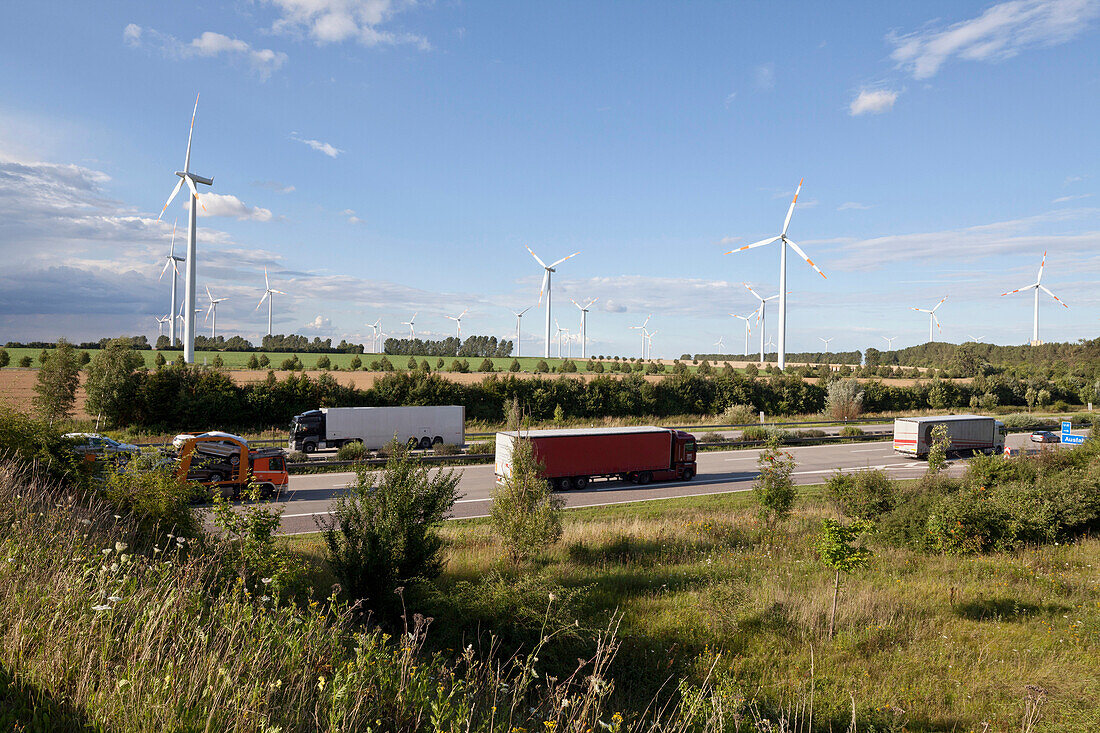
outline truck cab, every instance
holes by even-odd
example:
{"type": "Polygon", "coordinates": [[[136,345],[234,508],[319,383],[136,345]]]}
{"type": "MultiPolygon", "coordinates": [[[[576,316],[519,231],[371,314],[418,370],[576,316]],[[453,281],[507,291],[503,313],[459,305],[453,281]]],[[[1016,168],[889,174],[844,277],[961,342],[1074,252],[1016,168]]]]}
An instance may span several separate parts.
{"type": "Polygon", "coordinates": [[[289,446],[291,450],[311,453],[324,443],[326,433],[325,428],[326,416],[320,409],[311,410],[296,416],[292,421],[290,429],[289,446]]]}
{"type": "Polygon", "coordinates": [[[197,435],[177,435],[173,441],[177,462],[175,474],[179,480],[197,483],[211,489],[220,488],[223,496],[235,498],[251,483],[259,484],[261,497],[272,496],[287,488],[289,481],[284,450],[277,448],[250,448],[246,439],[227,433],[213,431],[197,435]]]}

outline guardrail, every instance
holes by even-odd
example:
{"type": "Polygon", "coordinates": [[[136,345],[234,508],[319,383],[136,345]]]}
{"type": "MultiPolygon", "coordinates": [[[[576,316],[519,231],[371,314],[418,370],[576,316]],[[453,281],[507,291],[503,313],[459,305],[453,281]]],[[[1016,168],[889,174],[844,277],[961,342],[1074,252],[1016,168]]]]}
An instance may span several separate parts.
{"type": "MultiPolygon", "coordinates": [[[[886,424],[892,424],[895,418],[870,418],[854,421],[825,420],[815,421],[799,421],[774,422],[770,421],[765,423],[755,422],[740,424],[702,424],[682,426],[659,426],[674,430],[681,430],[687,432],[702,430],[735,430],[753,427],[770,426],[783,427],[812,426],[817,425],[838,427],[886,424]]],[[[489,432],[466,433],[466,438],[487,438],[495,435],[497,431],[489,432]]]]}

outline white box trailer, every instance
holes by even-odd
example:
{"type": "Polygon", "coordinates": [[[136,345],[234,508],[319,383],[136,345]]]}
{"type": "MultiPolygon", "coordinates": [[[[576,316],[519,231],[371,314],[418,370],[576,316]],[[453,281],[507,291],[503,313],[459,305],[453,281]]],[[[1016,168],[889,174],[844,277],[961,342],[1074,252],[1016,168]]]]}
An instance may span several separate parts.
{"type": "Polygon", "coordinates": [[[983,453],[990,454],[1003,452],[1007,432],[1003,423],[991,417],[972,415],[941,416],[896,418],[894,425],[893,447],[896,453],[912,457],[923,458],[927,456],[932,443],[932,430],[938,425],[946,425],[948,432],[949,444],[946,450],[950,453],[983,453]]]}
{"type": "Polygon", "coordinates": [[[411,447],[428,448],[440,444],[461,445],[465,443],[463,406],[400,406],[396,407],[365,407],[323,408],[306,412],[295,417],[291,425],[289,449],[309,453],[319,449],[338,448],[346,443],[362,442],[366,449],[378,450],[395,438],[411,447]]]}

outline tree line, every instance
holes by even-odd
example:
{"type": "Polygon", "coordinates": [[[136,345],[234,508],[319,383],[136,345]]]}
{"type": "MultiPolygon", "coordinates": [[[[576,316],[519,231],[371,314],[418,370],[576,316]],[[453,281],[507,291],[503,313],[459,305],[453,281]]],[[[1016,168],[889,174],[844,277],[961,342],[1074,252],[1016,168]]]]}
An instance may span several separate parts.
{"type": "Polygon", "coordinates": [[[390,337],[385,340],[383,352],[387,355],[406,355],[444,357],[470,357],[501,358],[511,356],[513,348],[513,341],[505,339],[498,340],[495,336],[472,335],[461,341],[456,337],[450,337],[440,340],[431,340],[416,338],[411,339],[390,337]]]}
{"type": "MultiPolygon", "coordinates": [[[[816,364],[839,364],[858,365],[862,363],[863,354],[858,350],[838,352],[786,352],[786,360],[790,362],[816,364]]],[[[711,353],[690,355],[686,354],[681,355],[682,360],[736,361],[755,360],[760,356],[758,351],[743,355],[726,353],[722,354],[711,353]]],[[[777,362],[777,352],[765,352],[765,362],[777,362]]]]}

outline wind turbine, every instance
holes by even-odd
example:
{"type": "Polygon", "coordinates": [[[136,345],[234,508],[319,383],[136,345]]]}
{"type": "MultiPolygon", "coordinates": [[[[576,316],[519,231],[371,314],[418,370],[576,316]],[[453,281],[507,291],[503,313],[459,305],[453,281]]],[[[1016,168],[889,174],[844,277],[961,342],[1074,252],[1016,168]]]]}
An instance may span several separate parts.
{"type": "MultiPolygon", "coordinates": [[[[779,297],[778,293],[775,295],[765,298],[756,293],[747,283],[743,283],[750,293],[760,301],[760,305],[757,311],[758,315],[758,321],[761,325],[760,340],[760,362],[764,363],[764,352],[766,328],[766,303],[779,297]]],[[[748,353],[746,348],[746,355],[748,353]]]]}
{"type": "Polygon", "coordinates": [[[724,349],[724,337],[720,336],[718,340],[713,344],[719,349],[718,354],[724,354],[723,347],[724,349]]]}
{"type": "Polygon", "coordinates": [[[378,353],[377,349],[378,341],[378,336],[381,326],[380,318],[373,323],[365,324],[368,328],[372,329],[371,353],[378,353]]]}
{"type": "MultiPolygon", "coordinates": [[[[748,356],[749,341],[749,337],[751,330],[750,317],[758,311],[755,311],[747,316],[743,316],[736,314],[728,314],[734,317],[743,320],[745,323],[745,340],[744,355],[748,356]]],[[[763,360],[763,344],[762,342],[761,349],[761,363],[763,360]]],[[[763,331],[761,337],[761,343],[763,340],[763,331]]]]}
{"type": "Polygon", "coordinates": [[[287,295],[283,291],[271,288],[266,266],[264,267],[265,281],[265,291],[260,300],[256,308],[257,311],[267,299],[268,307],[268,323],[267,336],[272,335],[272,311],[273,295],[278,294],[287,295]]]}
{"type": "Polygon", "coordinates": [[[158,338],[163,335],[163,331],[165,323],[171,323],[173,319],[170,314],[160,318],[154,317],[155,320],[158,325],[158,338]]]}
{"type": "Polygon", "coordinates": [[[632,326],[628,328],[631,330],[641,330],[641,358],[645,359],[646,335],[646,326],[653,315],[651,313],[640,326],[632,326]]]}
{"type": "Polygon", "coordinates": [[[199,96],[197,93],[190,128],[186,152],[184,170],[174,173],[180,178],[169,197],[158,219],[159,220],[185,182],[190,191],[189,206],[188,245],[187,247],[185,285],[185,299],[187,315],[185,322],[184,337],[184,362],[194,363],[195,312],[196,298],[196,252],[197,218],[196,202],[205,212],[205,207],[199,199],[196,183],[212,186],[213,179],[200,176],[190,171],[191,146],[199,96]]]}
{"type": "Polygon", "coordinates": [[[544,269],[544,276],[540,290],[539,304],[541,305],[544,292],[546,299],[545,342],[545,349],[544,358],[550,358],[551,342],[551,274],[556,271],[556,266],[576,255],[579,254],[579,251],[558,260],[547,266],[529,247],[526,247],[533,257],[544,269]]]}
{"type": "Polygon", "coordinates": [[[418,312],[414,312],[414,316],[410,320],[409,322],[402,322],[402,325],[410,325],[410,341],[415,340],[414,329],[415,318],[418,312]]]}
{"type": "Polygon", "coordinates": [[[897,337],[887,337],[883,336],[880,338],[882,338],[886,341],[888,346],[888,350],[892,350],[892,343],[894,339],[895,341],[897,337]]]}
{"type": "Polygon", "coordinates": [[[1041,279],[1045,267],[1046,251],[1044,251],[1036,282],[1030,285],[1000,294],[1003,296],[1029,290],[1034,290],[1034,305],[1033,334],[1031,345],[1040,345],[1039,336],[1039,290],[1041,290],[1068,309],[1068,305],[1063,302],[1048,289],[1041,285],[1041,279]]]}
{"type": "Polygon", "coordinates": [[[561,327],[555,318],[554,322],[557,332],[558,358],[562,358],[562,334],[564,331],[567,335],[568,330],[561,327]]]}
{"type": "Polygon", "coordinates": [[[444,316],[447,318],[456,322],[457,328],[457,333],[459,341],[459,346],[461,349],[461,323],[462,317],[468,312],[468,308],[456,317],[448,316],[444,316]]]}
{"type": "Polygon", "coordinates": [[[968,337],[972,342],[977,343],[981,343],[980,337],[968,334],[968,337]]]}
{"type": "Polygon", "coordinates": [[[942,333],[942,328],[938,320],[935,315],[935,311],[940,307],[947,298],[946,296],[931,309],[922,309],[913,307],[912,309],[919,312],[924,312],[930,314],[930,336],[929,341],[934,343],[934,328],[938,328],[942,333]]]}
{"type": "Polygon", "coordinates": [[[780,245],[779,321],[778,326],[778,368],[785,369],[785,338],[786,316],[786,249],[788,245],[798,254],[819,274],[824,278],[824,274],[808,257],[797,244],[787,238],[787,232],[802,185],[801,179],[789,208],[780,234],[776,236],[726,252],[728,254],[766,245],[779,241],[780,245]]]}
{"type": "Polygon", "coordinates": [[[648,354],[646,358],[651,359],[652,357],[652,337],[659,332],[656,330],[652,332],[646,332],[645,334],[647,342],[648,354]]]}
{"type": "Polygon", "coordinates": [[[829,352],[829,343],[836,337],[831,337],[827,339],[820,337],[817,338],[825,343],[825,353],[828,354],[829,352]]]}
{"type": "Polygon", "coordinates": [[[579,303],[571,298],[571,302],[581,311],[581,326],[580,331],[581,349],[582,351],[581,356],[582,360],[587,358],[586,341],[587,343],[586,319],[588,310],[594,303],[598,301],[598,298],[593,298],[582,307],[579,303]]]}
{"type": "Polygon", "coordinates": [[[212,296],[207,285],[206,290],[210,303],[209,307],[208,307],[206,320],[211,320],[211,325],[212,329],[211,336],[212,340],[216,338],[216,310],[219,303],[228,299],[228,297],[224,297],[216,299],[212,296]]]}
{"type": "MultiPolygon", "coordinates": [[[[169,255],[167,255],[165,264],[158,278],[158,283],[170,266],[173,269],[171,295],[171,308],[170,313],[175,313],[177,309],[178,262],[185,262],[185,258],[179,257],[174,255],[174,243],[176,231],[176,221],[174,221],[169,255]]],[[[170,329],[170,345],[173,349],[177,341],[175,318],[165,317],[168,318],[170,329]]]]}
{"type": "Polygon", "coordinates": [[[530,306],[518,312],[512,311],[513,315],[515,315],[517,319],[516,328],[516,340],[515,344],[516,348],[516,355],[517,357],[521,356],[521,320],[523,316],[533,306],[530,306]]]}

